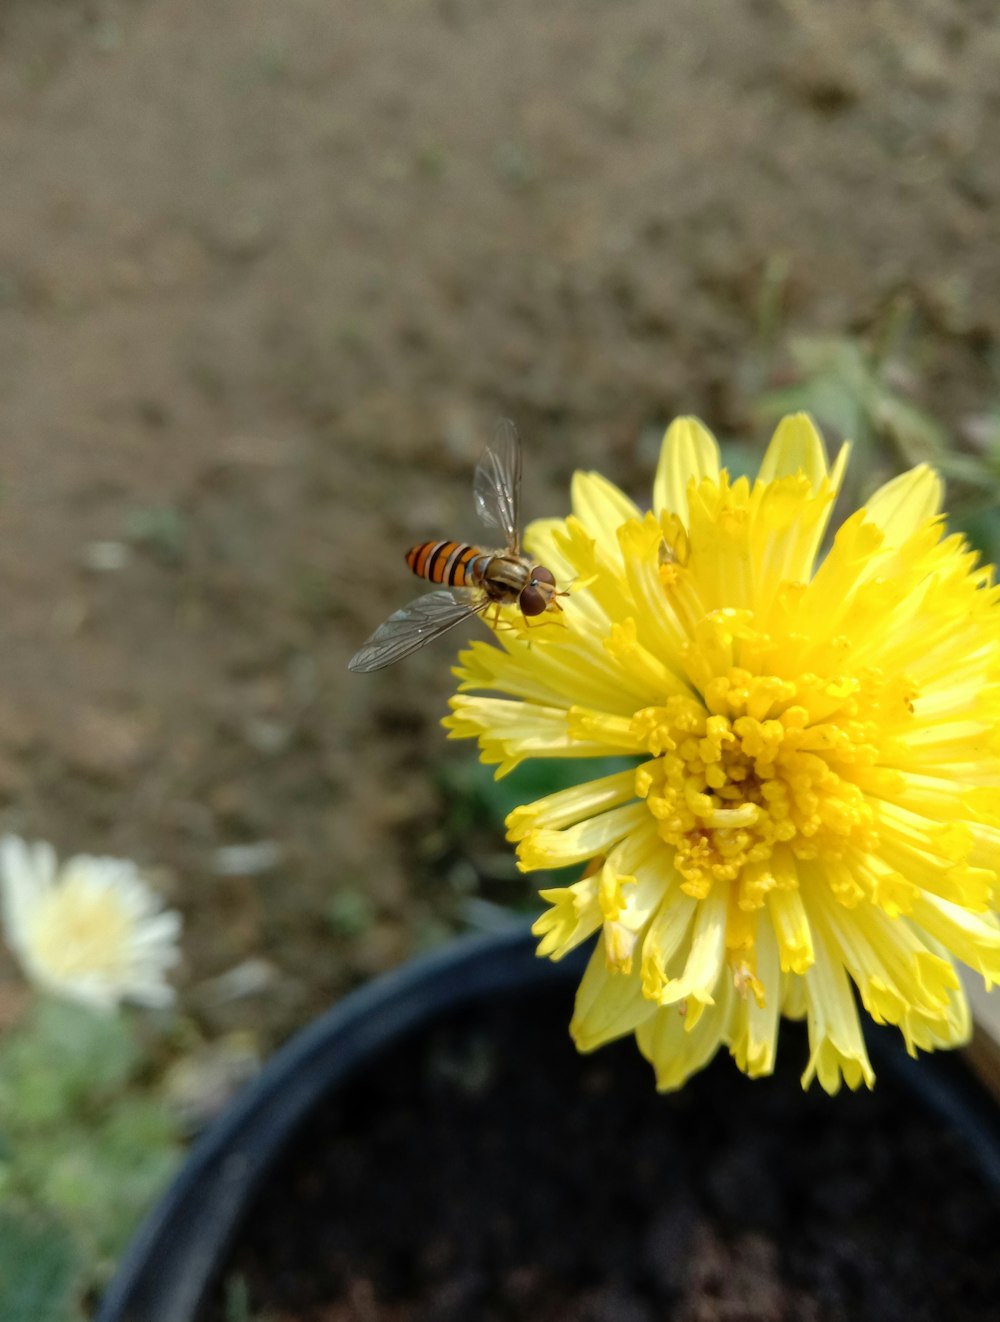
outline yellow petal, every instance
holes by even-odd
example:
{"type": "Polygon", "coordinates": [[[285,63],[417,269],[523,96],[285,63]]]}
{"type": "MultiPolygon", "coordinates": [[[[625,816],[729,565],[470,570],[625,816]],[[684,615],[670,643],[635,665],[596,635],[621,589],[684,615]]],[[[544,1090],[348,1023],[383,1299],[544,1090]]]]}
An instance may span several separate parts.
{"type": "Polygon", "coordinates": [[[877,490],[866,503],[865,511],[867,518],[882,529],[888,545],[900,545],[928,520],[940,512],[943,496],[943,484],[937,472],[926,464],[922,464],[894,478],[877,490]]]}
{"type": "Polygon", "coordinates": [[[541,957],[549,957],[557,962],[600,927],[603,917],[598,895],[598,876],[594,874],[585,876],[569,887],[552,888],[540,892],[540,898],[552,906],[534,922],[531,930],[540,940],[536,953],[541,957]]]}
{"type": "Polygon", "coordinates": [[[639,509],[621,490],[598,473],[577,471],[573,476],[571,490],[573,512],[605,554],[618,558],[618,528],[627,520],[642,518],[639,509]]]}
{"type": "Polygon", "coordinates": [[[804,974],[812,964],[814,955],[809,917],[804,906],[800,890],[796,889],[775,888],[767,892],[767,901],[777,940],[782,971],[804,974]]]}
{"type": "MultiPolygon", "coordinates": [[[[823,442],[811,418],[805,412],[784,417],[776,428],[760,466],[758,482],[770,482],[779,478],[804,474],[815,491],[827,475],[827,461],[823,442]]],[[[842,459],[837,460],[842,472],[842,459]]]]}
{"type": "Polygon", "coordinates": [[[524,871],[561,867],[584,862],[609,850],[611,846],[624,837],[643,828],[652,836],[652,828],[644,804],[638,803],[612,809],[561,830],[538,828],[529,831],[519,843],[517,849],[519,870],[524,871]]]}
{"type": "Polygon", "coordinates": [[[556,535],[564,530],[564,520],[555,518],[533,520],[523,531],[522,542],[525,550],[539,563],[550,569],[561,587],[565,587],[574,576],[575,570],[560,549],[556,535]]]}
{"type": "Polygon", "coordinates": [[[756,958],[756,978],[764,989],[764,1001],[761,1005],[753,994],[746,995],[737,1015],[738,1032],[730,1048],[739,1068],[751,1078],[766,1076],[773,1072],[777,1049],[779,1015],[781,1007],[781,981],[778,947],[768,916],[762,908],[754,916],[754,943],[756,958]]]}
{"type": "Polygon", "coordinates": [[[1000,982],[1000,921],[994,914],[972,914],[960,906],[925,892],[918,892],[914,905],[913,917],[930,934],[967,965],[982,975],[988,987],[1000,982]]]}
{"type": "Polygon", "coordinates": [[[592,955],[577,991],[574,1013],[570,1026],[570,1033],[578,1049],[588,1053],[603,1044],[635,1029],[638,1024],[655,1012],[655,1006],[643,998],[637,968],[629,973],[608,971],[603,943],[599,943],[592,955]]]}
{"type": "Polygon", "coordinates": [[[661,1008],[652,1016],[644,1018],[636,1028],[636,1041],[641,1053],[654,1065],[657,1089],[662,1092],[671,1091],[681,1087],[690,1076],[707,1065],[719,1048],[732,1034],[739,1003],[730,978],[723,975],[715,992],[713,1003],[706,1006],[693,1025],[689,1008],[674,1006],[661,1008]]]}
{"type": "Polygon", "coordinates": [[[583,758],[606,755],[610,751],[638,752],[634,739],[622,750],[571,732],[568,727],[569,714],[558,709],[546,708],[530,703],[478,697],[472,698],[459,694],[448,701],[453,713],[440,722],[448,731],[448,738],[455,739],[474,737],[478,739],[481,760],[488,765],[498,764],[497,779],[511,772],[524,758],[534,756],[550,758],[583,758]]]}
{"type": "Polygon", "coordinates": [[[657,999],[661,1005],[673,1004],[690,998],[704,1005],[713,1003],[712,992],[719,982],[725,951],[726,919],[729,900],[729,885],[716,883],[706,899],[699,904],[695,913],[690,948],[685,966],[677,978],[668,979],[657,999]]]}
{"type": "Polygon", "coordinates": [[[813,928],[814,962],[803,977],[807,1009],[810,1058],[801,1081],[806,1088],[815,1076],[828,1095],[839,1091],[842,1079],[855,1091],[863,1081],[869,1089],[874,1085],[874,1074],[867,1054],[849,981],[843,967],[831,954],[819,929],[813,928]]]}
{"type": "Polygon", "coordinates": [[[718,446],[714,438],[698,419],[691,417],[680,417],[670,424],[664,436],[653,488],[653,510],[658,515],[665,510],[678,516],[686,526],[688,515],[688,487],[691,479],[700,480],[707,477],[717,481],[720,469],[718,446]]]}
{"type": "Polygon", "coordinates": [[[665,887],[664,897],[645,934],[642,951],[643,995],[656,1002],[668,981],[668,971],[681,948],[690,945],[690,928],[699,903],[680,889],[679,877],[675,877],[669,887],[665,887]]]}
{"type": "Polygon", "coordinates": [[[636,797],[635,790],[635,769],[630,769],[561,790],[513,810],[506,819],[507,839],[516,843],[535,828],[561,829],[581,820],[620,805],[636,797]]]}

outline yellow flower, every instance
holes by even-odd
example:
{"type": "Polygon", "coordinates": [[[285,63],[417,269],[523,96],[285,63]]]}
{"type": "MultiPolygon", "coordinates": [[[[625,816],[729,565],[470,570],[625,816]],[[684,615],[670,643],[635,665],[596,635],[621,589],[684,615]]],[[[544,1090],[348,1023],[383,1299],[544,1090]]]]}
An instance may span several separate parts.
{"type": "Polygon", "coordinates": [[[957,958],[990,980],[1000,977],[997,870],[1000,859],[1000,590],[960,537],[947,535],[938,514],[942,483],[926,465],[897,477],[843,523],[825,557],[819,552],[848,457],[846,446],[831,469],[811,420],[798,414],[778,426],[753,485],[722,470],[715,440],[695,419],[677,419],[666,433],[648,514],[597,473],[574,476],[570,517],[536,523],[525,538],[529,551],[571,588],[561,626],[500,632],[497,647],[478,642],[461,655],[450,737],[478,737],[482,758],[504,774],[526,758],[632,756],[635,766],[517,808],[507,820],[522,870],[589,864],[577,883],[541,892],[550,907],[535,925],[540,954],[557,959],[600,929],[603,933],[580,985],[571,1031],[581,1051],[632,1032],[663,1090],[678,1087],[723,1045],[751,1077],[773,1071],[780,1015],[807,1019],[810,1049],[803,1085],[815,1077],[828,1092],[874,1082],[853,991],[873,1020],[898,1026],[910,1051],[958,1045],[970,1036],[970,1016],[953,961],[957,958]]]}
{"type": "Polygon", "coordinates": [[[9,835],[0,840],[0,896],[6,940],[29,978],[44,991],[104,1010],[114,1009],[124,999],[151,1006],[167,1005],[174,996],[165,979],[166,970],[177,963],[181,918],[175,911],[163,911],[160,900],[140,876],[135,864],[129,860],[81,855],[69,859],[59,868],[53,847],[43,842],[31,844],[9,835]]]}

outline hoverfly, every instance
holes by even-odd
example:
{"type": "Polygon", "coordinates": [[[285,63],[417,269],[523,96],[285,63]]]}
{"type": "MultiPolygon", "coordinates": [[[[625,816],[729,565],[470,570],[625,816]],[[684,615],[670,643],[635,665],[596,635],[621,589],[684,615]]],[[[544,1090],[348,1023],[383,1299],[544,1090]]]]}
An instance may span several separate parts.
{"type": "Polygon", "coordinates": [[[485,551],[475,546],[454,541],[423,542],[406,553],[406,562],[416,575],[445,587],[417,598],[390,616],[371,636],[349,662],[351,672],[374,672],[407,656],[466,619],[495,607],[494,627],[503,606],[517,604],[525,618],[560,609],[554,574],[546,567],[536,564],[520,550],[519,509],[521,450],[516,430],[510,421],[502,419],[476,470],[474,481],[474,505],[483,524],[502,530],[507,544],[503,550],[485,551]]]}

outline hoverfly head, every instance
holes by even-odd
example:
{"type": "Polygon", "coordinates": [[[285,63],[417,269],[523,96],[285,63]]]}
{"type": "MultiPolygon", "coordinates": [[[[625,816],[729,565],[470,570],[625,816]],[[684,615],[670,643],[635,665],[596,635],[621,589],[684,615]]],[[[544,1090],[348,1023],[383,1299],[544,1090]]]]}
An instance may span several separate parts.
{"type": "Polygon", "coordinates": [[[530,579],[519,595],[519,606],[524,616],[529,617],[540,615],[546,610],[553,607],[559,609],[555,600],[556,594],[555,578],[551,571],[543,566],[533,566],[530,571],[530,579]]]}

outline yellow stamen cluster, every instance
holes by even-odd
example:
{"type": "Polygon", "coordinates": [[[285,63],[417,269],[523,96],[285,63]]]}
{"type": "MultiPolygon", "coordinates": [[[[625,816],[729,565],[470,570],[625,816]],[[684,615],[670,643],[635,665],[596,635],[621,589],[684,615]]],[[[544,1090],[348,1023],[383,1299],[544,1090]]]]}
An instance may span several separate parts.
{"type": "Polygon", "coordinates": [[[771,864],[777,847],[785,844],[798,859],[841,859],[848,841],[869,849],[877,842],[873,809],[851,777],[856,767],[874,765],[878,756],[877,724],[861,718],[858,681],[819,683],[815,677],[805,677],[801,687],[793,681],[732,669],[709,684],[702,703],[692,697],[672,696],[664,707],[638,711],[632,726],[656,759],[640,769],[635,788],[657,820],[659,837],[676,849],[675,864],[687,893],[702,900],[716,881],[738,881],[738,904],[745,909],[759,908],[777,881],[771,864]],[[833,707],[823,720],[814,720],[808,704],[812,687],[833,707]]]}

